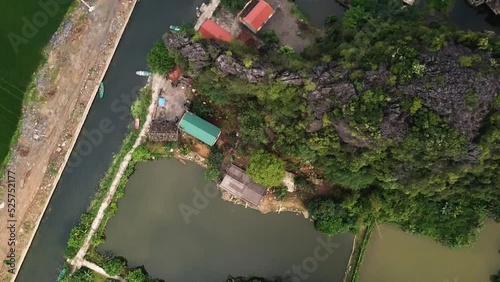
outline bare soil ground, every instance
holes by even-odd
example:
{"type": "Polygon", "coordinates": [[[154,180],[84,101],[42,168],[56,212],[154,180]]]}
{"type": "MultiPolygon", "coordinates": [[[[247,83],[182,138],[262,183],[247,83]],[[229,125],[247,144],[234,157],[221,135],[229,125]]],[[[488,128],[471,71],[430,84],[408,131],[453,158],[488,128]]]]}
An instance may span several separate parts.
{"type": "Polygon", "coordinates": [[[185,107],[186,101],[192,97],[192,92],[191,88],[183,85],[179,85],[175,87],[172,86],[171,81],[166,78],[162,76],[154,76],[152,86],[154,92],[161,93],[161,97],[164,97],[166,101],[164,108],[157,107],[155,113],[154,119],[165,119],[169,121],[174,120],[176,116],[179,120],[185,112],[185,107]]]}
{"type": "MultiPolygon", "coordinates": [[[[23,108],[23,122],[19,139],[13,150],[8,169],[16,173],[16,215],[17,222],[16,253],[17,257],[16,274],[20,267],[39,222],[71,151],[91,102],[117,45],[136,0],[124,0],[110,1],[98,0],[89,2],[96,7],[90,15],[84,5],[79,5],[65,21],[61,30],[55,36],[48,47],[48,60],[36,79],[36,101],[29,101],[23,108]]],[[[8,281],[16,278],[7,272],[7,266],[1,263],[0,272],[0,281],[8,281]]],[[[0,227],[0,242],[6,242],[9,234],[3,223],[0,227]]],[[[0,257],[6,257],[8,244],[0,244],[0,257]]],[[[5,208],[0,211],[0,222],[6,222],[7,214],[5,208]]],[[[5,177],[1,186],[7,187],[5,177]]],[[[4,195],[0,202],[6,200],[4,195]]]]}
{"type": "Polygon", "coordinates": [[[307,217],[308,215],[307,210],[304,206],[302,202],[295,193],[289,193],[287,197],[284,201],[280,201],[276,199],[272,192],[268,192],[262,200],[261,204],[258,209],[263,213],[287,211],[292,212],[301,213],[307,217]]]}
{"type": "Polygon", "coordinates": [[[293,3],[287,0],[281,0],[281,5],[274,14],[264,26],[260,32],[267,30],[274,30],[280,39],[281,44],[289,46],[297,52],[301,52],[314,41],[314,36],[312,33],[301,30],[299,26],[300,19],[291,12],[293,3]]]}

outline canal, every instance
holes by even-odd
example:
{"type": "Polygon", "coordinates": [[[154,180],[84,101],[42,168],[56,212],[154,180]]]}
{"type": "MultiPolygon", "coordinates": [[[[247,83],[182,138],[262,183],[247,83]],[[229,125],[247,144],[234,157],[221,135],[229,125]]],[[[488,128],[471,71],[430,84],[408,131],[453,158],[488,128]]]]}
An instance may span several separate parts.
{"type": "Polygon", "coordinates": [[[79,221],[80,215],[85,211],[97,189],[100,179],[108,168],[114,154],[119,148],[131,122],[128,97],[134,99],[139,89],[145,85],[146,80],[135,75],[136,70],[146,69],[145,57],[156,40],[159,40],[171,24],[176,24],[195,19],[195,7],[200,4],[202,0],[146,0],[138,3],[133,13],[104,79],[106,86],[106,93],[103,99],[97,98],[94,102],[70,159],[73,163],[72,167],[67,166],[58,184],[16,280],[20,282],[54,282],[64,261],[64,252],[70,231],[79,221]],[[91,139],[82,132],[94,132],[99,129],[102,120],[108,120],[112,123],[114,130],[110,133],[104,134],[102,142],[95,142],[89,155],[78,160],[79,148],[91,139]]]}
{"type": "Polygon", "coordinates": [[[131,267],[144,265],[150,275],[172,282],[187,282],[224,281],[229,274],[236,276],[248,276],[253,275],[265,277],[281,276],[289,271],[293,282],[302,274],[308,281],[323,282],[342,282],[352,248],[353,234],[343,234],[329,238],[315,230],[313,224],[302,216],[287,212],[263,215],[258,211],[221,200],[215,185],[206,182],[202,168],[194,163],[183,165],[176,160],[165,159],[156,161],[138,164],[134,173],[127,184],[125,197],[119,200],[117,214],[108,222],[106,230],[106,242],[99,248],[101,252],[110,251],[115,255],[125,257],[131,267]]]}
{"type": "MultiPolygon", "coordinates": [[[[138,224],[126,231],[133,233],[141,228],[145,228],[148,221],[142,213],[143,208],[136,204],[136,211],[141,211],[141,215],[133,213],[133,208],[120,209],[116,219],[111,220],[108,227],[108,242],[102,247],[113,250],[129,259],[131,265],[145,265],[153,276],[168,277],[176,281],[189,277],[195,279],[202,273],[214,277],[226,274],[244,275],[249,274],[269,275],[278,274],[292,265],[299,264],[308,257],[318,244],[316,240],[322,237],[311,228],[310,223],[293,214],[261,215],[254,211],[227,204],[216,198],[210,201],[210,205],[188,225],[182,224],[178,235],[165,224],[157,227],[161,232],[148,229],[149,238],[137,238],[126,248],[120,238],[112,238],[115,230],[120,230],[123,219],[128,216],[138,224]],[[210,242],[208,246],[197,246],[203,253],[199,254],[195,248],[189,248],[188,243],[203,239],[196,237],[176,237],[180,234],[187,235],[188,230],[195,231],[208,237],[199,242],[210,242]],[[157,242],[161,243],[158,249],[164,251],[170,261],[175,261],[172,266],[164,270],[167,264],[160,264],[159,253],[152,246],[156,246],[157,242]],[[277,245],[272,249],[269,243],[263,244],[270,249],[262,249],[256,243],[245,246],[248,236],[241,237],[248,233],[259,242],[271,241],[277,245]],[[173,270],[173,266],[181,267],[189,263],[202,270],[195,273],[186,273],[183,268],[173,270]],[[245,261],[246,265],[237,265],[236,250],[249,254],[245,261]],[[227,222],[235,222],[237,217],[247,221],[249,227],[232,226],[227,222]],[[222,260],[232,263],[215,272],[222,260]],[[233,232],[241,238],[240,245],[232,236],[233,232]],[[186,254],[188,258],[174,257],[177,251],[181,254],[186,254]],[[221,248],[225,242],[231,243],[228,248],[221,248]],[[270,258],[266,263],[262,263],[263,258],[270,258]],[[210,259],[202,262],[200,256],[210,259]],[[135,248],[136,254],[128,254],[135,248]],[[136,220],[142,215],[143,222],[136,220]],[[143,245],[144,250],[134,246],[143,245]],[[178,246],[171,242],[179,242],[178,246]],[[223,249],[224,253],[218,254],[223,249]]],[[[35,276],[37,282],[54,282],[64,260],[63,255],[71,228],[79,222],[79,217],[86,209],[97,189],[98,183],[110,164],[113,155],[119,148],[131,121],[128,111],[129,102],[127,97],[134,98],[138,91],[145,83],[145,79],[135,76],[134,71],[146,68],[145,57],[151,47],[171,25],[195,19],[195,7],[200,5],[203,0],[146,0],[138,3],[118,47],[105,78],[106,94],[104,98],[96,100],[87,118],[83,129],[89,132],[99,128],[99,123],[108,118],[113,125],[114,131],[103,136],[103,141],[92,147],[92,151],[77,164],[66,168],[52,198],[16,281],[32,282],[35,276]]],[[[466,29],[500,31],[499,17],[494,17],[491,12],[483,8],[475,9],[468,6],[464,0],[457,0],[449,17],[459,26],[466,29]]],[[[169,197],[178,197],[177,204],[188,200],[189,193],[179,184],[162,185],[164,191],[150,183],[155,187],[133,186],[133,179],[140,179],[141,175],[133,176],[129,187],[132,194],[140,188],[163,193],[164,206],[147,205],[156,220],[163,216],[171,223],[178,219],[178,209],[165,207],[169,197]],[[167,218],[167,211],[177,217],[167,218]]],[[[320,27],[324,17],[332,13],[340,16],[342,12],[334,0],[296,0],[305,11],[314,25],[320,27]]],[[[315,281],[332,278],[336,281],[339,270],[333,268],[329,271],[323,270],[320,264],[315,281]]],[[[78,154],[79,149],[90,137],[81,133],[71,159],[78,154]]],[[[326,264],[331,268],[342,263],[333,255],[326,264]]],[[[119,205],[134,206],[126,201],[132,201],[129,192],[119,205]]],[[[190,185],[204,185],[202,180],[196,177],[190,185]]],[[[178,170],[192,170],[194,174],[200,168],[179,167],[178,170]]],[[[147,174],[149,164],[138,165],[147,174]]],[[[159,179],[165,172],[155,175],[159,179]]],[[[349,244],[343,243],[341,249],[349,244]]],[[[371,264],[366,260],[365,265],[371,264]]]]}

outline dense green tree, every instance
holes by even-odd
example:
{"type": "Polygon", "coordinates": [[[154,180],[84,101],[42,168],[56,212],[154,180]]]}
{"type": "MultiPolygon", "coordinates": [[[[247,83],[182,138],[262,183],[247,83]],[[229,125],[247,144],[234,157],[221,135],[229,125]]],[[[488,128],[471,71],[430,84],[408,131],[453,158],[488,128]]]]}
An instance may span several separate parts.
{"type": "Polygon", "coordinates": [[[205,171],[205,178],[209,181],[214,182],[218,182],[220,179],[220,169],[223,158],[223,155],[221,150],[216,147],[213,147],[210,152],[210,154],[208,158],[207,159],[207,167],[205,171]]]}
{"type": "Polygon", "coordinates": [[[139,268],[134,268],[134,269],[128,272],[125,278],[128,282],[147,282],[150,280],[146,272],[145,274],[143,268],[137,267],[139,268]]]}
{"type": "Polygon", "coordinates": [[[317,230],[329,235],[334,235],[345,232],[354,231],[357,229],[356,222],[356,218],[350,215],[348,211],[338,203],[329,198],[316,198],[309,202],[307,206],[308,210],[315,220],[314,224],[317,230]]]}
{"type": "Polygon", "coordinates": [[[171,55],[169,50],[167,49],[162,41],[157,41],[154,45],[147,56],[146,60],[148,64],[152,71],[163,75],[167,73],[173,69],[175,65],[175,58],[171,55]]]}
{"type": "Polygon", "coordinates": [[[106,272],[108,275],[113,276],[119,275],[124,271],[126,266],[125,262],[118,258],[113,258],[115,259],[110,260],[104,264],[103,268],[106,272]]]}
{"type": "Polygon", "coordinates": [[[254,181],[267,187],[274,187],[279,185],[283,179],[285,175],[285,162],[274,155],[267,152],[263,150],[258,150],[251,154],[247,168],[247,173],[254,181]]]}
{"type": "MultiPolygon", "coordinates": [[[[284,46],[276,48],[273,34],[262,34],[270,44],[256,53],[236,41],[223,51],[247,68],[264,65],[267,75],[278,69],[295,73],[302,78],[302,85],[291,85],[269,76],[254,84],[221,71],[212,65],[201,71],[196,80],[198,92],[196,99],[205,101],[211,115],[225,118],[221,128],[239,134],[239,154],[250,153],[247,171],[256,181],[270,187],[279,185],[285,168],[299,175],[309,174],[336,186],[334,199],[320,199],[309,202],[310,213],[315,215],[317,228],[329,234],[355,230],[357,225],[374,221],[396,224],[407,231],[433,237],[448,246],[460,246],[472,243],[486,216],[500,219],[500,173],[500,98],[477,94],[477,88],[471,88],[465,93],[457,93],[449,98],[459,101],[448,109],[439,100],[449,80],[448,71],[436,62],[454,56],[448,63],[461,66],[449,68],[469,73],[473,70],[477,79],[497,72],[500,53],[500,38],[482,33],[457,31],[441,21],[424,17],[421,10],[414,7],[401,8],[401,2],[389,0],[353,0],[341,23],[332,18],[326,22],[323,36],[300,54],[284,46]],[[482,126],[474,136],[467,135],[446,111],[455,111],[463,103],[469,108],[471,117],[488,112],[482,126]],[[322,90],[327,90],[319,78],[342,89],[318,94],[322,90]],[[401,135],[387,136],[383,126],[398,129],[401,135]],[[428,62],[430,53],[438,61],[428,62]],[[352,88],[352,96],[345,90],[352,88]],[[404,91],[413,88],[419,91],[404,91]],[[327,67],[329,72],[321,74],[327,67]]],[[[296,184],[302,192],[314,192],[314,187],[303,182],[296,184]]],[[[207,173],[215,175],[215,169],[207,173]]],[[[473,83],[463,79],[464,84],[473,83]]]]}

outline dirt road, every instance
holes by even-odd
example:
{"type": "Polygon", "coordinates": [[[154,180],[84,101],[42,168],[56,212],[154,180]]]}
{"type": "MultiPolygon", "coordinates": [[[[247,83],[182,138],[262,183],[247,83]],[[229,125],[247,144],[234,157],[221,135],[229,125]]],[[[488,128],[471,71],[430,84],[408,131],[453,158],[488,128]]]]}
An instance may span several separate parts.
{"type": "MultiPolygon", "coordinates": [[[[48,60],[36,78],[35,94],[38,98],[25,104],[23,108],[23,122],[20,137],[13,151],[8,170],[13,171],[16,177],[16,242],[15,251],[16,259],[15,274],[19,269],[44,211],[62,172],[96,92],[99,83],[102,79],[137,0],[122,0],[112,1],[98,0],[89,2],[96,7],[90,15],[84,6],[79,5],[63,23],[61,29],[53,39],[48,47],[48,60]]],[[[6,224],[0,224],[0,256],[5,258],[9,251],[8,240],[10,233],[6,224]]],[[[9,266],[3,263],[0,268],[0,281],[14,280],[15,276],[8,272],[9,266]]],[[[7,222],[7,210],[4,206],[0,211],[0,222],[7,222]]],[[[0,202],[6,202],[5,188],[2,188],[0,202]]],[[[1,187],[7,187],[5,176],[1,187]]]]}

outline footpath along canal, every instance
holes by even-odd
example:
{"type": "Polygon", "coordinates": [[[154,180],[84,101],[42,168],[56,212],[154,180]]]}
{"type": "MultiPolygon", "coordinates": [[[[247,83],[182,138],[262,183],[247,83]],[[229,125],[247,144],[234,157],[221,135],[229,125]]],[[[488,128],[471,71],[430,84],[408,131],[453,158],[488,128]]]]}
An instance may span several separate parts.
{"type": "Polygon", "coordinates": [[[119,148],[131,122],[129,111],[131,103],[136,96],[139,89],[145,85],[146,79],[135,75],[136,70],[146,69],[145,57],[156,40],[159,40],[169,25],[195,20],[195,8],[201,4],[203,0],[149,0],[138,2],[117,49],[104,80],[106,91],[104,98],[96,98],[88,115],[84,126],[73,151],[68,165],[64,171],[42,220],[16,281],[21,282],[54,282],[64,261],[64,252],[71,228],[79,222],[80,215],[85,211],[96,191],[101,178],[110,165],[113,155],[119,148]],[[82,156],[84,151],[86,156],[82,156]]]}

